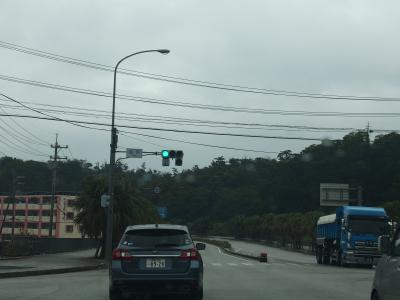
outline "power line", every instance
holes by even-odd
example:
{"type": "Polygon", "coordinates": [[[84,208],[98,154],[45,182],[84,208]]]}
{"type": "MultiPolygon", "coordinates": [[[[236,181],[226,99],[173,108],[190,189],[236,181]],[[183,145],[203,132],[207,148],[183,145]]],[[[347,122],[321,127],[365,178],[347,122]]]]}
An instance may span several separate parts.
{"type": "MultiPolygon", "coordinates": [[[[14,138],[17,143],[21,144],[24,149],[28,151],[33,153],[34,152],[40,155],[46,155],[46,154],[34,148],[29,144],[27,144],[27,143],[12,132],[4,127],[3,128],[0,124],[0,128],[8,137],[13,138],[14,138]],[[32,150],[34,151],[31,151],[32,150]]],[[[10,141],[12,144],[17,146],[18,147],[22,147],[17,144],[13,142],[10,141]]]]}
{"type": "Polygon", "coordinates": [[[47,155],[43,155],[35,153],[25,149],[22,149],[20,145],[16,144],[12,141],[3,135],[1,133],[0,136],[1,137],[3,138],[2,143],[4,145],[8,147],[9,148],[22,153],[29,154],[34,156],[47,157],[47,155]]]}
{"type": "Polygon", "coordinates": [[[72,159],[75,160],[75,158],[72,153],[70,147],[67,148],[67,149],[72,159]]]}
{"type": "MultiPolygon", "coordinates": [[[[120,124],[115,127],[123,128],[127,128],[145,130],[159,131],[168,132],[182,133],[197,134],[207,135],[222,136],[241,137],[252,138],[273,139],[294,140],[317,141],[324,140],[320,138],[299,137],[277,136],[254,135],[234,133],[214,132],[201,131],[183,130],[177,129],[161,128],[151,127],[133,126],[120,124]]],[[[99,122],[93,122],[74,120],[61,119],[56,117],[42,117],[27,115],[5,114],[0,114],[0,116],[7,116],[38,119],[47,120],[58,121],[70,123],[74,125],[86,124],[91,125],[106,126],[108,127],[112,125],[108,124],[99,122]]]]}
{"type": "Polygon", "coordinates": [[[158,136],[143,134],[136,133],[123,131],[120,131],[120,134],[127,137],[132,138],[132,137],[128,135],[130,134],[148,137],[157,139],[161,139],[171,141],[177,142],[194,145],[208,147],[222,149],[233,150],[238,151],[253,152],[257,153],[274,154],[279,153],[277,152],[265,151],[261,150],[247,149],[232,147],[223,146],[208,144],[192,142],[176,139],[166,138],[158,136]]]}
{"type": "MultiPolygon", "coordinates": [[[[16,139],[19,139],[34,145],[41,146],[45,146],[45,144],[37,142],[37,141],[25,135],[12,126],[8,123],[3,120],[0,119],[0,122],[12,130],[11,136],[15,136],[16,139]]],[[[7,113],[7,111],[0,107],[0,109],[3,113],[7,113]]],[[[12,120],[14,119],[10,118],[8,119],[12,120]]]]}
{"type": "MultiPolygon", "coordinates": [[[[237,92],[269,95],[290,97],[318,99],[337,100],[362,101],[400,101],[400,98],[359,96],[330,94],[314,93],[293,91],[250,87],[240,85],[226,84],[209,81],[203,81],[180,77],[169,76],[158,74],[142,72],[120,68],[119,73],[126,75],[179,84],[207,88],[237,92]]],[[[114,67],[85,60],[77,59],[48,52],[38,50],[2,41],[0,41],[0,47],[48,59],[104,71],[113,72],[114,67]]]]}
{"type": "Polygon", "coordinates": [[[45,116],[48,117],[55,119],[59,121],[70,123],[73,125],[85,128],[93,129],[93,128],[78,124],[74,124],[74,123],[70,121],[65,119],[61,119],[57,117],[46,114],[40,111],[30,107],[17,100],[5,95],[6,94],[0,93],[0,95],[22,106],[32,111],[45,116]]]}
{"type": "MultiPolygon", "coordinates": [[[[238,122],[226,121],[210,120],[192,119],[167,116],[141,114],[120,112],[116,114],[118,118],[128,120],[144,120],[173,122],[177,121],[181,123],[191,124],[193,123],[204,124],[229,125],[246,126],[246,128],[252,126],[264,127],[281,128],[295,129],[312,130],[335,131],[346,131],[357,130],[357,128],[345,127],[322,127],[299,125],[270,124],[260,123],[238,122]],[[132,116],[136,118],[128,118],[124,116],[132,116]]],[[[53,105],[41,103],[25,101],[21,101],[21,103],[30,104],[37,106],[41,106],[46,107],[67,109],[78,110],[79,114],[86,115],[92,115],[98,117],[106,117],[110,119],[109,112],[105,110],[93,109],[87,109],[79,107],[57,105],[53,105]],[[107,115],[96,114],[92,113],[86,114],[82,113],[82,111],[95,112],[99,112],[107,115]]],[[[3,107],[8,107],[14,109],[20,107],[16,106],[9,106],[3,105],[3,107]]],[[[70,111],[53,110],[53,112],[59,112],[65,113],[70,111]]],[[[2,101],[10,101],[6,99],[2,101]]]]}
{"type": "MultiPolygon", "coordinates": [[[[185,121],[176,121],[172,119],[132,117],[117,116],[116,119],[142,123],[146,122],[154,124],[166,124],[185,125],[199,127],[224,128],[231,129],[257,130],[282,131],[297,131],[318,132],[322,131],[339,132],[355,130],[357,128],[329,128],[325,127],[321,128],[313,127],[302,127],[275,125],[260,124],[257,128],[255,124],[245,124],[241,126],[237,125],[218,125],[221,123],[229,123],[227,122],[212,122],[192,121],[189,120],[185,121]]],[[[48,109],[43,109],[42,107],[41,111],[65,115],[69,115],[102,119],[110,119],[109,113],[101,115],[98,113],[87,113],[64,110],[48,109]]],[[[0,104],[1,106],[17,110],[24,110],[27,109],[19,106],[8,106],[0,104]]]]}
{"type": "MultiPolygon", "coordinates": [[[[180,140],[173,140],[176,141],[197,145],[211,147],[223,149],[238,150],[244,151],[261,152],[268,153],[264,151],[245,149],[237,148],[221,146],[205,144],[189,142],[180,140]]],[[[80,125],[74,123],[85,123],[81,121],[71,121],[53,117],[52,120],[57,121],[64,121],[69,123],[72,125],[83,127],[80,125]]],[[[100,128],[96,128],[87,126],[83,126],[84,128],[93,129],[97,130],[108,131],[108,130],[100,128]]],[[[49,118],[28,116],[24,116],[29,118],[44,119],[51,119],[49,118]]],[[[11,100],[17,103],[22,103],[19,101],[11,98],[2,94],[2,95],[11,100]]],[[[99,124],[99,125],[106,126],[110,126],[109,124],[105,124],[99,124]]],[[[31,108],[25,105],[24,106],[30,109],[31,108]]],[[[37,111],[35,110],[31,110],[35,112],[37,111]]],[[[164,139],[166,138],[163,138],[159,137],[159,138],[164,139]]],[[[16,116],[18,115],[14,115],[12,116],[16,116]]],[[[20,115],[17,117],[21,117],[20,115]]]]}
{"type": "MultiPolygon", "coordinates": [[[[208,105],[196,103],[191,103],[179,101],[173,101],[125,95],[117,94],[116,98],[127,101],[132,101],[145,103],[197,109],[220,111],[242,113],[276,115],[293,115],[313,117],[329,117],[327,116],[336,117],[338,116],[343,117],[396,117],[400,114],[392,113],[358,113],[336,112],[306,111],[298,111],[276,110],[256,109],[241,107],[208,105]]],[[[113,97],[111,93],[79,88],[75,88],[70,86],[58,85],[37,81],[28,80],[20,78],[2,75],[0,75],[0,80],[4,80],[34,86],[82,94],[109,98],[113,97]]]]}

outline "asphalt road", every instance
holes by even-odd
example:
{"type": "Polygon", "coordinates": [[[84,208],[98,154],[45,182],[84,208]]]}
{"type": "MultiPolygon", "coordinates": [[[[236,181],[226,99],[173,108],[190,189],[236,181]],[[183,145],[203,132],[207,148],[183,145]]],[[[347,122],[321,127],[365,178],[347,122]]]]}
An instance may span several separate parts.
{"type": "MultiPolygon", "coordinates": [[[[202,255],[205,263],[204,287],[205,300],[243,299],[247,300],[278,299],[368,299],[374,271],[369,269],[349,268],[316,265],[311,256],[275,249],[268,248],[270,263],[263,263],[235,257],[221,253],[217,247],[209,245],[202,255]]],[[[93,299],[106,300],[108,292],[108,278],[106,270],[22,278],[0,279],[0,299],[4,300],[19,299],[61,299],[93,299]]],[[[234,247],[245,248],[249,251],[259,251],[261,246],[238,242],[234,247]]]]}

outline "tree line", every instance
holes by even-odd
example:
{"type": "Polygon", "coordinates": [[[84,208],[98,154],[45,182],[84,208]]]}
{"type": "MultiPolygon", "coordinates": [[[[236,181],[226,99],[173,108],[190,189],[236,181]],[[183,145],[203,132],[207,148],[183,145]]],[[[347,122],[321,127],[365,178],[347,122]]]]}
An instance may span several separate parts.
{"type": "MultiPolygon", "coordinates": [[[[353,187],[362,186],[364,204],[370,206],[384,206],[394,219],[399,219],[400,183],[400,135],[396,133],[380,135],[371,140],[368,132],[358,131],[349,133],[341,139],[326,141],[309,146],[298,153],[294,153],[289,150],[280,152],[276,158],[231,158],[217,157],[208,166],[201,168],[197,166],[179,171],[175,169],[171,173],[167,173],[142,167],[130,171],[126,165],[118,164],[117,173],[122,191],[118,197],[119,205],[116,223],[120,230],[127,223],[151,222],[156,220],[155,206],[165,206],[168,210],[168,219],[158,221],[188,224],[197,232],[225,233],[237,236],[279,240],[283,243],[300,244],[304,241],[312,238],[312,230],[317,216],[334,212],[331,208],[319,207],[319,183],[347,183],[353,187]],[[154,187],[160,187],[161,192],[157,194],[153,193],[154,187]],[[301,236],[302,241],[294,241],[301,236]]],[[[58,163],[58,191],[76,191],[80,196],[80,209],[88,211],[78,221],[83,223],[88,235],[101,236],[104,219],[103,212],[99,207],[99,193],[106,192],[107,165],[93,165],[85,161],[72,160],[58,163]]],[[[18,175],[25,176],[24,191],[50,191],[51,183],[51,162],[24,161],[4,156],[0,161],[0,191],[9,193],[12,180],[11,171],[16,170],[18,175]]]]}

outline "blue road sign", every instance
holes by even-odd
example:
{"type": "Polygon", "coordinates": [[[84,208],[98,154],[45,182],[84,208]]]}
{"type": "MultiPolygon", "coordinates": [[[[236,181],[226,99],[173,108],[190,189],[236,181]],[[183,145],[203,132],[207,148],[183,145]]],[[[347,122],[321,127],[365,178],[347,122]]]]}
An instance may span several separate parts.
{"type": "Polygon", "coordinates": [[[161,218],[163,219],[167,218],[168,212],[168,211],[167,207],[156,207],[158,213],[161,218]]]}

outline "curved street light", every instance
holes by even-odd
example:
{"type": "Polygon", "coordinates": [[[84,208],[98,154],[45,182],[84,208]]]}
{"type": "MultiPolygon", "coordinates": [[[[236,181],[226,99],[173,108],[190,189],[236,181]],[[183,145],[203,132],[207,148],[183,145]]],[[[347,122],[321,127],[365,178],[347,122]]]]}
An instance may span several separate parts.
{"type": "Polygon", "coordinates": [[[125,60],[133,56],[144,53],[153,52],[157,52],[165,55],[171,52],[167,49],[158,49],[154,50],[150,50],[140,51],[129,55],[119,60],[115,67],[114,72],[113,96],[112,113],[111,133],[110,154],[110,161],[108,183],[108,188],[109,204],[107,212],[106,245],[106,260],[111,263],[112,247],[112,242],[113,220],[113,202],[114,197],[113,174],[115,166],[115,160],[117,145],[117,131],[115,127],[115,114],[116,78],[119,65],[125,60]]]}

